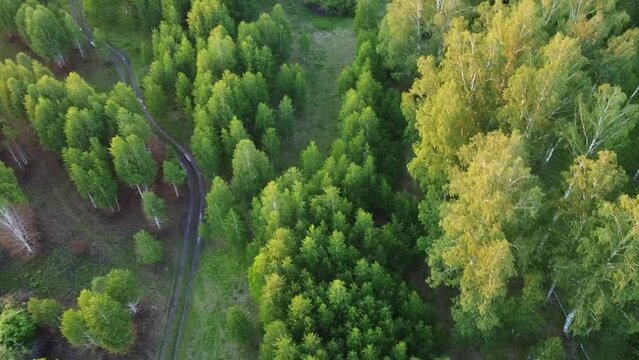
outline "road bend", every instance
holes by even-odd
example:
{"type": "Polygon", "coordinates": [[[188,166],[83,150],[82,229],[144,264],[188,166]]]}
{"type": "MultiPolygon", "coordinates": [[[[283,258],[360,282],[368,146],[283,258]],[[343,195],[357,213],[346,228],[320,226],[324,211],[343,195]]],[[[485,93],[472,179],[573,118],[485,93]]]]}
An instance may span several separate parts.
{"type": "MultiPolygon", "coordinates": [[[[205,206],[205,182],[202,174],[194,159],[192,153],[165,131],[150,113],[145,103],[144,98],[137,79],[131,67],[129,57],[121,50],[109,44],[105,44],[111,59],[122,81],[132,87],[141,110],[154,132],[159,137],[164,147],[172,147],[177,154],[180,163],[186,174],[187,180],[187,187],[184,228],[182,246],[172,285],[171,293],[167,307],[165,323],[158,353],[158,359],[178,359],[180,346],[190,306],[191,295],[196,271],[202,249],[202,240],[199,235],[198,227],[203,217],[205,206]]],[[[71,14],[91,46],[95,48],[95,40],[91,29],[86,19],[81,0],[69,0],[69,6],[71,14]]]]}

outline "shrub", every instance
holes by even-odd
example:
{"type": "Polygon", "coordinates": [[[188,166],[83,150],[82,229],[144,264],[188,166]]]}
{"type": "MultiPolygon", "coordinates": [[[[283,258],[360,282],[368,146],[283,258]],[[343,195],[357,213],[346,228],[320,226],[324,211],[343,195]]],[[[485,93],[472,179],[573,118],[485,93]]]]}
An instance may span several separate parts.
{"type": "Polygon", "coordinates": [[[233,305],[228,309],[226,317],[226,322],[227,330],[231,338],[235,341],[243,343],[247,342],[250,338],[252,334],[252,325],[250,321],[244,311],[237,305],[233,305]]]}
{"type": "Polygon", "coordinates": [[[11,350],[21,349],[31,341],[35,337],[36,331],[36,325],[24,309],[9,307],[11,308],[5,308],[0,315],[0,344],[11,350]]]}
{"type": "Polygon", "coordinates": [[[27,310],[31,317],[39,326],[53,328],[57,328],[59,325],[62,308],[58,301],[51,299],[30,298],[27,304],[27,310]]]}
{"type": "Polygon", "coordinates": [[[135,247],[135,251],[138,262],[142,264],[154,264],[162,260],[163,254],[161,243],[153,238],[154,237],[147,232],[141,229],[134,237],[135,247]]]}

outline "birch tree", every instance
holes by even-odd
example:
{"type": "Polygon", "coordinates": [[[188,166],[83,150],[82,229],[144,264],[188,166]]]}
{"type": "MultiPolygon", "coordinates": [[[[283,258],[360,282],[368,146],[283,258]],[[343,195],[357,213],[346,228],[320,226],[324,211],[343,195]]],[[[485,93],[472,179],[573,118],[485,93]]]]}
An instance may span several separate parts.
{"type": "Polygon", "coordinates": [[[165,211],[165,205],[164,201],[153,192],[146,191],[141,194],[143,210],[146,217],[151,222],[160,230],[167,219],[165,211]]]}
{"type": "Polygon", "coordinates": [[[64,25],[51,10],[41,5],[36,5],[32,12],[27,12],[26,23],[26,28],[27,40],[33,51],[48,61],[54,61],[58,66],[63,67],[66,65],[67,57],[67,52],[70,47],[71,41],[64,25]]]}
{"type": "Polygon", "coordinates": [[[160,242],[153,238],[153,236],[144,230],[140,230],[139,232],[135,234],[133,238],[135,245],[134,249],[136,254],[137,261],[142,264],[154,264],[162,260],[163,254],[162,246],[160,242]]]}
{"type": "Polygon", "coordinates": [[[224,233],[225,218],[234,205],[234,196],[225,180],[219,177],[215,177],[213,180],[210,192],[206,196],[207,207],[206,208],[206,221],[208,236],[222,236],[224,233]]]}
{"type": "Polygon", "coordinates": [[[69,309],[63,313],[60,327],[62,334],[72,346],[84,348],[93,348],[100,347],[112,353],[121,354],[127,353],[135,341],[135,332],[133,323],[130,313],[118,302],[105,294],[88,290],[83,290],[77,300],[78,305],[77,309],[69,309]]]}
{"type": "Polygon", "coordinates": [[[142,140],[137,135],[130,135],[125,138],[116,135],[111,142],[110,152],[113,158],[115,171],[119,178],[130,186],[137,188],[140,197],[154,181],[157,171],[157,166],[149,150],[142,140]]]}
{"type": "Polygon", "coordinates": [[[637,91],[629,98],[624,94],[620,87],[605,84],[598,87],[596,92],[591,95],[591,99],[585,100],[581,96],[578,100],[577,113],[572,124],[568,125],[564,133],[566,139],[573,154],[578,155],[593,156],[598,150],[603,149],[615,150],[624,144],[630,131],[635,127],[639,114],[639,107],[631,102],[637,91]]]}
{"type": "MultiPolygon", "coordinates": [[[[585,335],[603,324],[615,295],[611,293],[611,286],[616,287],[613,277],[615,267],[624,266],[625,260],[632,261],[621,249],[616,250],[616,242],[623,241],[619,237],[630,236],[628,245],[632,246],[632,235],[624,234],[624,221],[633,221],[616,205],[612,203],[620,194],[628,179],[623,169],[617,165],[617,157],[613,151],[600,151],[595,159],[590,159],[583,155],[576,158],[569,171],[564,174],[564,193],[560,200],[552,234],[558,241],[553,244],[552,279],[557,291],[568,307],[563,329],[566,334],[585,335]],[[618,230],[610,240],[603,241],[599,236],[611,236],[612,229],[618,230]],[[613,255],[615,251],[621,251],[620,256],[613,255]],[[606,259],[607,248],[611,255],[606,259]]],[[[626,206],[635,206],[630,199],[622,200],[626,206]]]]}
{"type": "Polygon", "coordinates": [[[595,215],[595,226],[592,232],[585,233],[579,239],[574,255],[580,262],[570,269],[573,279],[571,286],[564,293],[569,300],[570,313],[564,326],[564,331],[583,336],[605,327],[619,336],[629,336],[639,330],[639,312],[636,305],[639,301],[639,273],[636,268],[639,261],[639,197],[633,198],[623,194],[615,203],[605,202],[600,206],[595,215]]]}
{"type": "Polygon", "coordinates": [[[181,197],[178,190],[178,187],[184,185],[186,179],[186,175],[183,168],[181,166],[176,160],[166,160],[163,164],[163,176],[164,182],[171,185],[174,189],[177,198],[181,197]]]}
{"type": "Polygon", "coordinates": [[[249,140],[246,139],[239,142],[236,147],[233,156],[232,163],[233,177],[231,183],[231,187],[238,198],[248,202],[252,197],[256,195],[265,183],[272,177],[273,173],[272,165],[265,153],[256,149],[254,144],[249,140]]]}
{"type": "Polygon", "coordinates": [[[118,195],[118,185],[112,167],[108,151],[94,137],[91,141],[90,149],[85,151],[73,148],[68,148],[63,151],[63,159],[69,175],[77,190],[84,199],[89,198],[94,208],[99,209],[119,210],[118,195]]]}
{"type": "Polygon", "coordinates": [[[444,236],[433,243],[428,261],[432,271],[429,282],[434,285],[445,284],[460,288],[460,295],[455,304],[459,311],[455,316],[458,322],[471,323],[482,333],[489,334],[501,324],[499,306],[505,302],[509,280],[522,274],[534,247],[534,224],[540,213],[544,196],[536,178],[526,164],[524,147],[521,138],[517,133],[509,136],[499,132],[494,132],[487,135],[476,135],[470,144],[461,148],[459,154],[461,166],[452,170],[449,191],[452,199],[443,206],[441,223],[444,236]]]}
{"type": "Polygon", "coordinates": [[[71,41],[74,45],[76,50],[80,53],[82,59],[84,60],[85,58],[84,46],[86,46],[86,39],[79,26],[75,21],[71,15],[65,11],[61,10],[59,13],[63,25],[71,41]]]}
{"type": "Polygon", "coordinates": [[[20,188],[13,172],[13,171],[0,162],[0,244],[13,256],[17,256],[25,260],[30,259],[38,253],[39,249],[39,245],[37,241],[38,233],[34,223],[34,214],[28,206],[26,197],[20,188]]]}
{"type": "Polygon", "coordinates": [[[0,244],[13,256],[17,256],[25,260],[29,260],[37,254],[39,250],[39,246],[37,242],[38,233],[35,227],[34,220],[34,214],[29,208],[23,205],[6,206],[0,206],[0,244]]]}

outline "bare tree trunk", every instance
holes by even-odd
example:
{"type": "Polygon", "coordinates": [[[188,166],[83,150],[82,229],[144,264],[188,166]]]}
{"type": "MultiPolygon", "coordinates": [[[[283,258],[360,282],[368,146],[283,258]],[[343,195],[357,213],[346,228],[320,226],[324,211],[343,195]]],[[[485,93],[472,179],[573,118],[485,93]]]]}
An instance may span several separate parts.
{"type": "Polygon", "coordinates": [[[181,198],[180,197],[177,186],[175,185],[177,184],[172,184],[177,198],[181,198]]]}
{"type": "Polygon", "coordinates": [[[19,166],[20,170],[24,170],[23,169],[22,161],[18,158],[14,152],[14,151],[12,147],[9,147],[9,152],[16,163],[19,166]]]}
{"type": "Polygon", "coordinates": [[[570,335],[570,330],[569,330],[571,325],[574,320],[576,313],[575,309],[574,311],[573,309],[566,317],[565,322],[563,328],[563,332],[568,338],[570,335]]]}
{"type": "Polygon", "coordinates": [[[154,221],[159,231],[161,228],[161,224],[158,217],[154,217],[154,221]]]}
{"type": "Polygon", "coordinates": [[[77,38],[73,39],[75,40],[76,46],[79,51],[81,55],[82,60],[86,59],[85,58],[85,55],[82,47],[77,38]]]}
{"type": "Polygon", "coordinates": [[[28,165],[28,160],[26,156],[20,147],[21,146],[18,146],[14,140],[12,140],[13,146],[22,162],[24,166],[28,165]]]}
{"type": "Polygon", "coordinates": [[[0,209],[0,244],[6,248],[11,255],[15,255],[27,260],[36,255],[38,251],[38,246],[37,241],[38,233],[35,228],[33,212],[26,206],[5,206],[0,209]]]}
{"type": "Polygon", "coordinates": [[[91,202],[94,208],[94,209],[98,209],[97,208],[96,204],[92,196],[90,194],[88,195],[91,202]]]}
{"type": "Polygon", "coordinates": [[[139,299],[134,302],[129,302],[127,305],[131,314],[134,316],[136,316],[139,312],[140,310],[139,299]]]}

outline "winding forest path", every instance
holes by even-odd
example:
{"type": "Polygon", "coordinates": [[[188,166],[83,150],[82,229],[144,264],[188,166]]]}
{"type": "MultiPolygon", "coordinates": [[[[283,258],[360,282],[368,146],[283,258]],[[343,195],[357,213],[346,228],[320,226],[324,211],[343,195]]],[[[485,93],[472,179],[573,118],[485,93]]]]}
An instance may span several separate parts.
{"type": "MultiPolygon", "coordinates": [[[[182,247],[173,283],[170,300],[167,306],[165,324],[158,352],[158,359],[177,359],[179,346],[188,312],[195,273],[202,249],[202,241],[198,231],[199,224],[203,217],[205,206],[205,182],[201,172],[195,161],[193,156],[185,147],[172,137],[160,126],[147,109],[138,81],[130,65],[129,59],[125,53],[106,43],[112,60],[121,80],[132,88],[143,113],[155,133],[160,139],[165,147],[171,147],[176,151],[179,161],[187,176],[187,199],[182,247]]],[[[69,0],[69,6],[71,14],[91,45],[95,47],[93,33],[84,14],[84,10],[81,0],[69,0]]]]}

